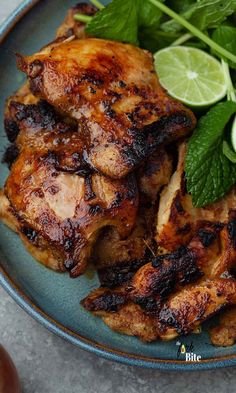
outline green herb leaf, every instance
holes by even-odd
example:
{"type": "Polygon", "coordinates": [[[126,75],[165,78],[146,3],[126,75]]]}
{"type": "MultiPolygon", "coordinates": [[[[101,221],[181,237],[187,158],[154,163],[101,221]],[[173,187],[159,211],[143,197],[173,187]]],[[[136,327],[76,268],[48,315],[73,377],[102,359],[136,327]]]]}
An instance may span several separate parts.
{"type": "Polygon", "coordinates": [[[172,19],[185,28],[194,36],[208,45],[211,49],[216,51],[223,56],[224,56],[228,59],[236,63],[236,56],[229,52],[221,46],[219,45],[210,38],[207,34],[208,33],[205,34],[195,26],[192,24],[187,20],[168,7],[159,0],[148,0],[149,2],[153,4],[158,8],[164,13],[171,17],[172,19]]]}
{"type": "Polygon", "coordinates": [[[96,14],[86,28],[86,33],[91,36],[96,36],[94,37],[127,42],[138,46],[138,13],[137,0],[113,0],[108,6],[103,9],[96,14]]]}
{"type": "MultiPolygon", "coordinates": [[[[236,10],[236,0],[224,0],[226,1],[218,0],[200,0],[191,5],[180,15],[185,19],[202,31],[207,30],[205,29],[215,28],[221,25],[225,21],[227,17],[233,14],[236,10]]],[[[177,32],[182,30],[182,26],[175,21],[171,20],[166,22],[162,24],[162,30],[172,32],[177,32]]]]}
{"type": "Polygon", "coordinates": [[[172,42],[173,42],[180,37],[180,33],[167,33],[161,30],[157,30],[152,28],[144,28],[139,30],[139,39],[140,45],[141,47],[150,51],[154,53],[161,49],[166,47],[172,44],[172,42]]]}
{"type": "Polygon", "coordinates": [[[236,165],[229,161],[227,157],[223,154],[222,143],[223,145],[224,130],[231,117],[236,111],[236,103],[229,101],[220,103],[210,109],[208,113],[199,120],[197,127],[188,144],[185,167],[187,182],[187,191],[192,194],[193,206],[200,207],[207,205],[216,201],[225,195],[236,182],[236,165]]]}
{"type": "Polygon", "coordinates": [[[227,141],[223,141],[223,145],[222,147],[223,153],[232,163],[236,163],[236,154],[231,148],[228,142],[227,141]]]}
{"type": "Polygon", "coordinates": [[[142,33],[148,29],[148,35],[154,29],[158,29],[162,15],[161,11],[147,0],[113,0],[110,4],[95,15],[90,23],[86,26],[86,31],[88,35],[100,38],[115,40],[123,42],[127,42],[135,45],[139,45],[139,34],[141,31],[143,36],[147,37],[147,33],[142,33]]]}
{"type": "Polygon", "coordinates": [[[167,6],[172,8],[175,12],[181,13],[185,11],[191,6],[197,2],[194,0],[170,0],[166,2],[167,6]]]}
{"type": "MultiPolygon", "coordinates": [[[[160,20],[163,14],[160,10],[148,1],[146,0],[138,0],[137,4],[138,8],[138,25],[141,31],[143,27],[144,28],[153,28],[157,29],[160,23],[160,20]]],[[[163,3],[164,0],[162,0],[163,3]]]]}
{"type": "MultiPolygon", "coordinates": [[[[227,26],[220,26],[213,32],[212,37],[212,38],[215,42],[223,47],[235,55],[236,55],[236,29],[235,27],[227,26]]],[[[236,65],[234,62],[228,61],[225,57],[224,60],[228,63],[230,67],[236,69],[236,65]]],[[[217,52],[214,53],[217,55],[217,52]]]]}

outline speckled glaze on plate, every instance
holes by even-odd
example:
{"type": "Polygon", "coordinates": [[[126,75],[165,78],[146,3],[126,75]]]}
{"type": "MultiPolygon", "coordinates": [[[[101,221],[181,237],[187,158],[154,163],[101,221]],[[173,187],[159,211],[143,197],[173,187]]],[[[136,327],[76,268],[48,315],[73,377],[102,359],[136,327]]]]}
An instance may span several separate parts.
{"type": "MultiPolygon", "coordinates": [[[[24,310],[50,330],[65,339],[82,348],[109,359],[122,362],[131,365],[169,370],[189,370],[206,369],[236,365],[236,346],[225,348],[217,348],[211,345],[207,332],[204,328],[202,333],[180,338],[170,342],[158,342],[150,344],[143,343],[135,338],[114,333],[99,319],[84,311],[80,304],[80,300],[98,286],[97,278],[89,279],[84,276],[72,281],[66,274],[61,275],[48,270],[35,261],[27,252],[18,236],[0,223],[0,283],[24,310]],[[201,362],[185,362],[185,354],[179,354],[179,348],[182,343],[195,354],[201,356],[201,362]]],[[[68,8],[75,4],[76,0],[54,0],[32,1],[25,0],[0,28],[0,147],[1,155],[7,142],[3,129],[3,108],[5,99],[23,83],[24,76],[16,70],[16,66],[14,53],[31,54],[53,39],[56,29],[63,19],[68,8]]],[[[0,172],[0,186],[2,187],[9,171],[1,163],[0,172]]]]}

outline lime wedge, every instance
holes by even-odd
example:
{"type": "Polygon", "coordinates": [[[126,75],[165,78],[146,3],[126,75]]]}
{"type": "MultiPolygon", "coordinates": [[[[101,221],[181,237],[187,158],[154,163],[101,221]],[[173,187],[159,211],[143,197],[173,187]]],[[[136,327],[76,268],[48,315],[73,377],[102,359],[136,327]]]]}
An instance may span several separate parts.
{"type": "Polygon", "coordinates": [[[222,99],[226,94],[227,90],[227,86],[221,63],[214,58],[203,51],[195,48],[180,46],[174,46],[160,50],[154,55],[156,72],[157,72],[161,85],[166,89],[171,96],[192,107],[202,107],[211,105],[222,99]]]}
{"type": "Polygon", "coordinates": [[[236,152],[236,116],[235,118],[232,125],[231,134],[231,140],[232,146],[234,151],[236,152]]]}

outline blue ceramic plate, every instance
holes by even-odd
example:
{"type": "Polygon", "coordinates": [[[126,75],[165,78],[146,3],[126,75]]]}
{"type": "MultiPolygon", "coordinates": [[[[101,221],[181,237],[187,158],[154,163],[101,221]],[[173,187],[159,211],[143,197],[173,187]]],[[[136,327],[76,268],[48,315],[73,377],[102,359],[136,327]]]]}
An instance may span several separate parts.
{"type": "MultiPolygon", "coordinates": [[[[206,331],[196,335],[169,342],[158,342],[151,344],[144,344],[135,338],[117,334],[108,329],[101,320],[84,311],[80,304],[80,300],[99,285],[96,278],[90,280],[84,276],[73,281],[66,275],[61,275],[48,270],[39,264],[27,253],[18,236],[1,224],[0,229],[0,282],[13,298],[31,315],[49,329],[60,336],[80,347],[107,358],[128,364],[170,370],[189,370],[206,369],[234,365],[236,364],[236,346],[225,348],[217,348],[212,346],[206,331]],[[201,356],[201,362],[185,362],[185,354],[178,353],[182,343],[189,351],[201,356]]],[[[56,28],[62,22],[68,7],[73,6],[76,0],[46,0],[38,2],[37,0],[25,0],[0,29],[0,121],[2,125],[4,100],[23,83],[23,75],[17,71],[14,53],[31,54],[53,39],[56,28]]],[[[0,175],[0,187],[4,184],[8,172],[5,166],[1,166],[0,175]]],[[[7,142],[1,125],[0,140],[1,151],[2,153],[7,142]]]]}

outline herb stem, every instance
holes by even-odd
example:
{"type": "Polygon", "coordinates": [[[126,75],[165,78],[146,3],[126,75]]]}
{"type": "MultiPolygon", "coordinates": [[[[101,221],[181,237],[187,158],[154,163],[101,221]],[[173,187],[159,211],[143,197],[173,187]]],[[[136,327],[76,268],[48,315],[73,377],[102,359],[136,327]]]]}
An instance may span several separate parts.
{"type": "Polygon", "coordinates": [[[171,46],[173,46],[180,45],[184,43],[193,37],[193,35],[189,33],[187,33],[181,36],[172,43],[171,46]]]}
{"type": "Polygon", "coordinates": [[[182,36],[178,33],[172,33],[171,31],[171,33],[160,30],[156,30],[151,33],[153,38],[159,39],[160,37],[163,38],[171,39],[176,40],[182,36]]]}
{"type": "Polygon", "coordinates": [[[227,86],[227,96],[228,100],[230,100],[234,102],[236,102],[236,96],[234,88],[231,77],[228,63],[221,59],[222,68],[224,73],[225,78],[227,86]]]}
{"type": "Polygon", "coordinates": [[[93,17],[86,15],[78,13],[74,15],[74,19],[77,21],[84,22],[82,23],[87,23],[91,22],[91,21],[93,17]]]}
{"type": "Polygon", "coordinates": [[[102,9],[106,7],[98,0],[90,0],[91,3],[99,9],[101,10],[102,9]]]}
{"type": "Polygon", "coordinates": [[[206,43],[210,48],[216,51],[222,56],[236,63],[236,56],[219,45],[215,42],[193,25],[186,20],[171,9],[164,4],[157,0],[147,0],[151,3],[180,24],[188,30],[195,36],[197,37],[202,41],[206,43]]]}

